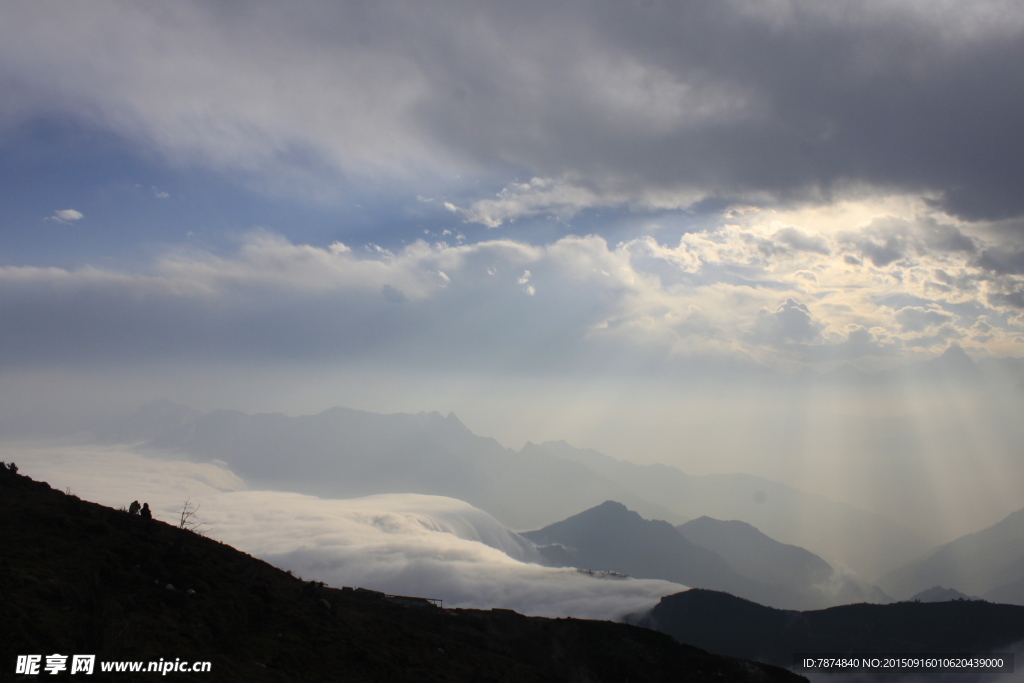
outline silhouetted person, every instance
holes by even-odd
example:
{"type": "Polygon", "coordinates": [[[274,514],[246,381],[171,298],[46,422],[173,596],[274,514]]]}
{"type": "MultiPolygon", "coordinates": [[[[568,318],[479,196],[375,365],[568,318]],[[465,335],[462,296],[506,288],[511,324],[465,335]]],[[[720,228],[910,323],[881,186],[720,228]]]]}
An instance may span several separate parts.
{"type": "Polygon", "coordinates": [[[129,515],[135,515],[140,513],[140,503],[136,500],[131,503],[129,507],[128,512],[129,515]]]}
{"type": "Polygon", "coordinates": [[[141,518],[148,520],[152,520],[152,514],[150,509],[148,503],[144,503],[140,511],[141,518]]]}

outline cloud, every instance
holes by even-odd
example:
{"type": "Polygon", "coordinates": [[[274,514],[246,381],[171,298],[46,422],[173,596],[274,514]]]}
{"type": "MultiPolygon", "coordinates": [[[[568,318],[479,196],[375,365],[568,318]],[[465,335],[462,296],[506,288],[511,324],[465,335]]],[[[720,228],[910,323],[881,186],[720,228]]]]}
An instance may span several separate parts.
{"type": "Polygon", "coordinates": [[[466,222],[477,223],[493,228],[523,218],[538,216],[553,217],[561,221],[568,221],[581,212],[590,209],[626,207],[641,211],[677,210],[689,207],[700,199],[700,194],[682,189],[667,190],[618,187],[611,181],[587,184],[577,180],[534,177],[528,182],[509,183],[492,198],[478,199],[464,209],[447,202],[446,209],[462,216],[466,222]]]}
{"type": "Polygon", "coordinates": [[[532,273],[528,270],[524,270],[522,275],[517,282],[523,286],[523,291],[532,296],[536,294],[536,288],[532,285],[528,284],[532,273]]]}
{"type": "MultiPolygon", "coordinates": [[[[584,206],[695,205],[700,201],[824,202],[865,193],[919,193],[954,215],[969,219],[1020,216],[1024,211],[1019,185],[1024,154],[1014,115],[1022,106],[1024,9],[1009,0],[989,0],[936,8],[915,1],[846,3],[753,3],[736,0],[708,6],[686,3],[596,5],[585,11],[531,0],[512,12],[499,5],[442,3],[402,8],[311,2],[294,12],[269,2],[246,3],[227,11],[193,0],[158,9],[146,5],[70,7],[60,26],[35,2],[5,6],[0,39],[0,76],[5,94],[0,121],[9,130],[43,117],[60,117],[115,133],[151,153],[240,176],[258,175],[300,188],[304,181],[327,187],[343,178],[414,180],[443,177],[468,219],[493,225],[523,214],[570,215],[584,206]],[[510,190],[490,199],[457,178],[465,173],[510,190]],[[514,178],[542,178],[542,188],[514,178]]],[[[873,258],[892,263],[885,243],[873,258]]]]}
{"type": "MultiPolygon", "coordinates": [[[[810,357],[805,346],[845,344],[850,327],[871,330],[881,347],[855,346],[892,354],[896,338],[951,322],[954,309],[967,326],[983,314],[996,332],[986,344],[995,353],[1015,355],[1013,338],[1005,336],[1009,309],[1017,308],[1024,281],[1016,274],[994,275],[973,265],[974,253],[932,251],[911,223],[896,225],[906,258],[882,268],[849,268],[844,248],[800,250],[791,245],[823,246],[811,233],[784,232],[771,222],[746,225],[727,223],[683,234],[674,247],[647,236],[612,245],[599,236],[566,236],[541,247],[503,238],[469,244],[416,241],[393,251],[376,245],[354,248],[338,242],[325,247],[291,242],[269,232],[251,232],[233,254],[169,249],[147,266],[133,269],[0,267],[0,313],[8,323],[0,335],[0,356],[6,369],[31,366],[70,367],[97,362],[140,363],[230,360],[234,362],[339,362],[350,365],[385,364],[393,368],[500,372],[549,371],[558,374],[629,372],[661,374],[693,371],[693,359],[713,356],[741,367],[810,357]]],[[[881,229],[872,223],[865,240],[881,229]]]]}
{"type": "Polygon", "coordinates": [[[1024,309],[1024,288],[1018,285],[1006,291],[997,291],[990,294],[988,300],[994,305],[1000,307],[1006,307],[1020,309],[1024,309]]]}
{"type": "Polygon", "coordinates": [[[84,214],[74,209],[56,210],[53,215],[47,218],[47,220],[52,220],[60,223],[67,224],[77,221],[83,218],[84,214]]]}
{"type": "Polygon", "coordinates": [[[752,343],[774,347],[788,357],[801,362],[816,363],[856,359],[866,357],[894,357],[905,347],[903,339],[887,332],[883,327],[866,328],[862,325],[854,323],[847,324],[844,331],[837,330],[825,320],[814,315],[808,306],[791,298],[787,299],[774,310],[767,308],[760,309],[748,337],[752,343]]]}
{"type": "Polygon", "coordinates": [[[141,501],[160,501],[158,518],[168,522],[174,521],[183,501],[190,496],[201,499],[209,498],[221,493],[245,490],[246,484],[223,464],[216,461],[212,463],[146,459],[126,448],[93,446],[57,446],[53,445],[3,442],[0,447],[4,452],[3,460],[17,462],[23,473],[63,490],[68,487],[80,497],[117,508],[130,503],[133,498],[141,501]]]}
{"type": "Polygon", "coordinates": [[[925,282],[925,289],[935,288],[941,291],[951,293],[955,291],[966,292],[974,292],[978,289],[981,279],[969,271],[965,268],[959,268],[956,274],[951,273],[942,268],[937,268],[932,272],[934,280],[925,282]]]}
{"type": "Polygon", "coordinates": [[[895,313],[895,318],[904,331],[919,332],[951,322],[955,316],[935,307],[930,308],[918,307],[905,307],[895,313]]]}
{"type": "Polygon", "coordinates": [[[825,325],[814,318],[807,306],[791,298],[788,298],[774,310],[762,308],[758,313],[754,326],[753,337],[756,342],[780,346],[792,342],[812,343],[821,339],[825,325]]]}
{"type": "Polygon", "coordinates": [[[901,338],[887,335],[878,330],[868,330],[861,326],[850,324],[846,330],[845,338],[833,339],[828,343],[813,345],[804,345],[797,348],[799,358],[806,362],[823,362],[846,361],[867,357],[893,357],[899,354],[904,345],[901,338]]]}
{"type": "Polygon", "coordinates": [[[874,229],[870,226],[861,232],[845,232],[840,235],[840,239],[854,247],[861,259],[869,260],[877,267],[885,267],[902,258],[907,254],[907,238],[905,229],[901,227],[880,226],[874,229]]]}
{"type": "Polygon", "coordinates": [[[408,301],[407,297],[399,290],[389,284],[385,284],[381,286],[381,291],[386,301],[397,304],[403,303],[408,301]]]}
{"type": "Polygon", "coordinates": [[[602,197],[592,190],[547,178],[534,178],[526,183],[512,183],[501,190],[495,198],[476,200],[470,207],[463,209],[451,204],[446,205],[449,210],[463,215],[466,221],[479,223],[491,228],[497,228],[507,221],[540,214],[553,215],[564,220],[572,217],[581,210],[603,205],[611,205],[622,201],[602,197]]]}
{"type": "Polygon", "coordinates": [[[221,466],[162,460],[150,460],[126,450],[68,447],[33,448],[20,443],[17,453],[3,459],[16,461],[22,472],[62,489],[67,485],[79,497],[119,508],[135,499],[149,503],[157,518],[174,524],[186,498],[198,506],[197,516],[209,529],[208,535],[310,580],[322,580],[333,586],[359,586],[391,593],[444,599],[445,607],[510,608],[529,615],[611,619],[650,608],[663,596],[686,588],[668,581],[596,578],[568,569],[547,568],[528,562],[537,557],[533,544],[506,529],[485,512],[452,498],[411,494],[387,494],[347,500],[329,500],[291,493],[247,490],[239,479],[221,466]]]}
{"type": "Polygon", "coordinates": [[[941,223],[930,217],[919,221],[919,229],[922,234],[922,240],[927,247],[942,252],[962,252],[972,254],[977,251],[977,240],[965,234],[956,226],[946,223],[941,223]]]}
{"type": "Polygon", "coordinates": [[[948,341],[962,339],[967,335],[953,325],[949,324],[944,324],[935,329],[933,333],[905,339],[904,342],[907,347],[914,348],[925,348],[940,347],[945,348],[948,341]]]}
{"type": "Polygon", "coordinates": [[[855,230],[842,231],[836,236],[840,242],[851,247],[859,257],[847,261],[854,265],[861,260],[870,260],[875,267],[884,268],[900,261],[906,261],[905,265],[914,265],[923,258],[932,258],[946,261],[960,257],[975,254],[979,240],[965,234],[956,226],[941,222],[931,216],[917,216],[912,219],[890,215],[877,217],[855,230]]]}
{"type": "MultiPolygon", "coordinates": [[[[63,365],[110,360],[182,362],[186,358],[377,364],[423,370],[605,372],[612,367],[643,366],[646,372],[676,372],[691,359],[705,353],[776,367],[801,356],[791,344],[842,344],[850,325],[873,331],[879,341],[920,332],[902,327],[892,312],[911,305],[964,313],[958,306],[976,307],[960,324],[964,332],[978,315],[987,315],[995,336],[979,335],[977,352],[1007,355],[1021,353],[1003,333],[1024,281],[1013,269],[1015,247],[1002,230],[952,219],[911,198],[790,210],[750,205],[684,220],[666,214],[653,226],[648,216],[634,221],[622,237],[570,234],[572,227],[524,226],[522,231],[475,232],[471,241],[450,238],[458,232],[458,218],[452,215],[425,232],[433,241],[380,240],[380,244],[308,243],[262,230],[243,235],[235,249],[164,248],[148,263],[75,269],[0,268],[0,310],[13,322],[0,341],[6,368],[39,362],[63,365]],[[820,338],[796,340],[794,329],[762,321],[759,342],[751,327],[761,308],[770,314],[789,298],[813,311],[820,338]]],[[[553,192],[570,180],[529,182],[523,192],[553,192]]]]}
{"type": "MultiPolygon", "coordinates": [[[[352,250],[337,244],[324,248],[293,244],[274,235],[253,234],[236,255],[224,257],[194,252],[173,252],[158,260],[148,274],[91,269],[76,271],[23,267],[0,268],[0,310],[14,317],[0,343],[10,354],[7,361],[49,358],[51,362],[72,363],[114,358],[143,360],[197,358],[342,360],[433,367],[512,369],[518,367],[574,369],[600,363],[590,339],[602,321],[636,315],[663,304],[655,281],[631,268],[628,254],[595,237],[569,237],[542,248],[504,240],[457,246],[416,242],[395,253],[379,249],[352,250]],[[542,342],[535,333],[547,330],[542,342]]],[[[673,305],[685,311],[690,302],[673,305]]]]}
{"type": "Polygon", "coordinates": [[[977,259],[977,266],[1001,275],[1017,275],[1024,274],[1024,247],[1006,245],[999,247],[992,247],[984,250],[977,259]]]}
{"type": "Polygon", "coordinates": [[[831,251],[827,240],[821,235],[812,234],[791,226],[787,226],[777,231],[773,236],[775,240],[783,243],[796,250],[817,253],[824,255],[829,255],[831,251]]]}
{"type": "Polygon", "coordinates": [[[993,341],[996,337],[997,329],[987,322],[988,316],[981,316],[970,329],[971,340],[981,343],[985,343],[993,341]]]}

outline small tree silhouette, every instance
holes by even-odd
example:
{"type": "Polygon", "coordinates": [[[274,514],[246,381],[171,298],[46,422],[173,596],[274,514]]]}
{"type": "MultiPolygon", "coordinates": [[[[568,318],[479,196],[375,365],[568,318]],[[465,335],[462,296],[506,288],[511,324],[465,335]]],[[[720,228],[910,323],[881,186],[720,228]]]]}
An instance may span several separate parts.
{"type": "Polygon", "coordinates": [[[179,525],[179,529],[190,531],[202,536],[206,534],[209,530],[204,523],[200,522],[197,517],[197,512],[200,506],[191,504],[190,498],[185,501],[180,514],[179,525]]]}

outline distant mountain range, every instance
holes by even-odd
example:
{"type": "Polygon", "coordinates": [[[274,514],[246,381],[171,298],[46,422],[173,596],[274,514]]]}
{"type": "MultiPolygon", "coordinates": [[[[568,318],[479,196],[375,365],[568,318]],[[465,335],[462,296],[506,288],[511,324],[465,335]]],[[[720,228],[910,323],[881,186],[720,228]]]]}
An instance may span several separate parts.
{"type": "Polygon", "coordinates": [[[928,547],[917,536],[884,517],[758,477],[741,474],[692,476],[666,465],[637,465],[561,442],[527,443],[519,452],[502,447],[496,440],[475,435],[454,416],[431,413],[384,415],[337,407],[316,415],[289,417],[279,413],[250,415],[224,410],[203,413],[166,401],[156,401],[106,428],[101,436],[106,442],[137,443],[201,460],[221,460],[253,485],[330,497],[347,497],[382,493],[423,493],[456,497],[484,510],[512,529],[536,529],[609,500],[617,500],[648,519],[661,519],[676,524],[701,516],[746,521],[777,540],[802,547],[865,576],[878,575],[921,555],[928,547]]]}
{"type": "Polygon", "coordinates": [[[936,549],[925,557],[891,572],[879,580],[881,586],[896,597],[907,597],[933,586],[944,586],[993,601],[1024,605],[1024,509],[1011,514],[996,524],[983,530],[963,536],[936,549]]]}
{"type": "Polygon", "coordinates": [[[634,623],[663,631],[680,640],[714,652],[786,666],[793,664],[793,653],[975,653],[1008,652],[1024,638],[1024,607],[976,601],[906,602],[883,605],[869,604],[845,605],[817,611],[791,611],[774,609],[721,592],[695,589],[665,597],[649,612],[634,618],[634,623]]]}
{"type": "Polygon", "coordinates": [[[646,520],[620,503],[609,501],[601,505],[539,530],[521,534],[538,545],[545,562],[554,566],[570,566],[622,573],[639,578],[659,578],[689,586],[721,590],[765,604],[790,609],[809,609],[862,601],[889,602],[890,598],[877,588],[840,575],[821,558],[801,548],[778,543],[746,523],[735,521],[725,522],[704,517],[674,528],[665,521],[646,520]]]}
{"type": "Polygon", "coordinates": [[[454,416],[431,413],[385,415],[337,407],[313,416],[289,417],[279,413],[248,415],[240,412],[221,410],[205,414],[165,401],[157,401],[112,427],[104,436],[111,441],[142,442],[151,447],[178,452],[202,460],[221,460],[252,485],[329,497],[350,497],[382,493],[421,493],[455,497],[485,510],[510,528],[532,529],[610,499],[622,500],[651,517],[686,520],[580,464],[535,453],[516,453],[492,439],[475,435],[454,416]]]}
{"type": "MultiPolygon", "coordinates": [[[[718,474],[691,476],[674,467],[660,464],[640,465],[615,459],[590,449],[577,449],[563,441],[524,445],[522,453],[537,454],[544,453],[582,465],[651,502],[671,510],[687,520],[705,516],[721,520],[743,520],[780,542],[806,548],[816,554],[850,568],[862,577],[873,577],[913,559],[927,550],[927,544],[913,533],[883,516],[758,477],[742,474],[718,474]]],[[[646,518],[672,519],[634,508],[646,518]]]]}

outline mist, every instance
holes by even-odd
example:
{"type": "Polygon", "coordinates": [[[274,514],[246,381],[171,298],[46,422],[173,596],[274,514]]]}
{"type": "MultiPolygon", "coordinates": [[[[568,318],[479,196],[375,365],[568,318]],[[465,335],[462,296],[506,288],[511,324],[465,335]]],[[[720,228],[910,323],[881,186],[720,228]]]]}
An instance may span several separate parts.
{"type": "Polygon", "coordinates": [[[251,413],[314,414],[338,405],[381,413],[453,412],[476,435],[495,438],[505,447],[559,440],[637,464],[667,463],[688,474],[741,473],[755,475],[883,515],[936,544],[989,525],[1024,505],[1024,494],[1014,484],[1024,473],[1016,447],[1024,438],[1024,427],[1017,418],[1024,407],[1024,395],[1010,380],[997,376],[979,380],[842,382],[829,378],[723,379],[554,378],[388,371],[384,369],[203,367],[147,368],[104,372],[8,373],[0,390],[5,438],[60,438],[88,442],[110,422],[157,398],[169,398],[200,410],[235,409],[251,413]]]}

